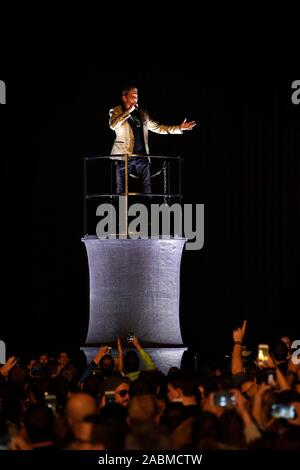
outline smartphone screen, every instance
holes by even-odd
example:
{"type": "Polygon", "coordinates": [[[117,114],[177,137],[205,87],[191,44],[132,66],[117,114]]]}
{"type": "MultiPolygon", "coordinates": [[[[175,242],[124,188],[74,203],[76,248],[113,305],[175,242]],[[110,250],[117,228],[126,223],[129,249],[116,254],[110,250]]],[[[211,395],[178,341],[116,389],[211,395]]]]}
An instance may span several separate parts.
{"type": "Polygon", "coordinates": [[[258,364],[261,366],[265,364],[269,357],[269,345],[267,344],[260,344],[258,347],[258,364]]]}
{"type": "Polygon", "coordinates": [[[127,336],[127,342],[133,342],[134,340],[134,334],[133,332],[129,332],[127,336]]]}
{"type": "Polygon", "coordinates": [[[275,368],[264,368],[263,371],[263,375],[262,380],[263,378],[263,383],[270,385],[272,387],[276,387],[276,372],[275,368]]]}
{"type": "Polygon", "coordinates": [[[235,397],[231,392],[216,392],[212,394],[213,398],[213,404],[217,406],[224,407],[231,407],[235,406],[236,402],[235,397]]]}
{"type": "Polygon", "coordinates": [[[271,415],[273,418],[280,419],[295,419],[296,417],[296,411],[294,406],[290,405],[277,404],[273,404],[271,407],[271,415]]]}

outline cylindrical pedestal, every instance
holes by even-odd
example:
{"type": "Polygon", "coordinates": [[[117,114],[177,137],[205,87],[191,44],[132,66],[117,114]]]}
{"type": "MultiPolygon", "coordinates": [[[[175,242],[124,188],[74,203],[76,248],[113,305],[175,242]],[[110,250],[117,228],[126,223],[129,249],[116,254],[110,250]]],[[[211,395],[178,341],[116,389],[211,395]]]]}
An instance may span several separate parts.
{"type": "Polygon", "coordinates": [[[185,239],[172,239],[168,240],[156,239],[139,240],[123,239],[99,239],[95,237],[88,236],[82,239],[85,244],[88,256],[90,281],[90,317],[86,345],[92,345],[115,342],[118,336],[125,337],[130,330],[141,339],[144,345],[162,345],[178,346],[182,344],[179,320],[180,266],[185,239]]]}

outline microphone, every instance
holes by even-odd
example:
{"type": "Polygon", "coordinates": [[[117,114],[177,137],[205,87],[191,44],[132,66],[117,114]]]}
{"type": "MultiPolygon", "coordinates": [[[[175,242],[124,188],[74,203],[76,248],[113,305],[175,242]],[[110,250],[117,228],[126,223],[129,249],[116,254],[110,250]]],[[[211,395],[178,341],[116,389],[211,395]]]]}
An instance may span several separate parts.
{"type": "Polygon", "coordinates": [[[138,110],[138,104],[137,103],[134,105],[132,105],[129,111],[129,113],[131,113],[136,110],[138,110]]]}

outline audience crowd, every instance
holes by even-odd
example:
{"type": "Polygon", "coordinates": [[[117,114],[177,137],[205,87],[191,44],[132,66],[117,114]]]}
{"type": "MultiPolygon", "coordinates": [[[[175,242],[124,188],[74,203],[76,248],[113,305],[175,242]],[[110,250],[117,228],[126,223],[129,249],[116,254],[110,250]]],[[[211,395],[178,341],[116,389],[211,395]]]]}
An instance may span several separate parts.
{"type": "Polygon", "coordinates": [[[89,365],[82,350],[76,357],[63,350],[55,357],[45,351],[27,361],[11,356],[0,368],[0,449],[41,451],[46,450],[181,450],[188,451],[230,449],[300,450],[300,356],[293,347],[294,338],[283,336],[269,345],[257,346],[249,352],[245,342],[247,321],[232,333],[232,351],[229,357],[222,356],[215,361],[199,357],[196,371],[191,367],[173,367],[165,374],[158,370],[150,355],[142,347],[137,336],[123,349],[120,337],[117,341],[117,356],[112,356],[110,347],[103,345],[89,365]]]}

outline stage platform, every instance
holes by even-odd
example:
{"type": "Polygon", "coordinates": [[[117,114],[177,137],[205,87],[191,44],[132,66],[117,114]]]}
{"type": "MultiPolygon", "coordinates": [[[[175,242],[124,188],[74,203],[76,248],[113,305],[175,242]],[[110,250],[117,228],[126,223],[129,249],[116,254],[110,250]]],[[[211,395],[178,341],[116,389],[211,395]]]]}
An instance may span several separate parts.
{"type": "Polygon", "coordinates": [[[155,348],[156,354],[164,348],[183,348],[179,317],[180,275],[180,269],[182,253],[186,239],[181,238],[165,239],[100,239],[95,236],[87,236],[82,239],[87,251],[89,268],[90,292],[90,310],[88,330],[85,347],[96,347],[101,344],[115,345],[118,337],[125,338],[129,332],[133,332],[137,336],[144,347],[155,348]]]}

